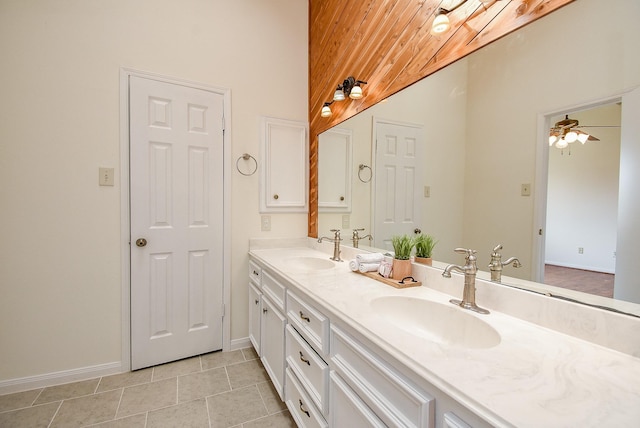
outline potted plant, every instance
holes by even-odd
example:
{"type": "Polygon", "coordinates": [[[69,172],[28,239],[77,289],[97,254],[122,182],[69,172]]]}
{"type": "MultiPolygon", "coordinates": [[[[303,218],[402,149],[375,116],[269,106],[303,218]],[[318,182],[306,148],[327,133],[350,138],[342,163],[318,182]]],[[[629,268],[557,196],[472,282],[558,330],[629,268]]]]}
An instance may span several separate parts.
{"type": "Polygon", "coordinates": [[[392,272],[392,278],[394,279],[401,280],[406,277],[411,276],[412,271],[410,258],[414,245],[414,240],[411,236],[406,235],[392,236],[392,243],[394,250],[394,256],[392,272]]]}
{"type": "Polygon", "coordinates": [[[437,243],[437,242],[432,236],[424,234],[419,234],[414,238],[415,248],[415,262],[428,265],[432,265],[432,257],[433,249],[437,243]]]}

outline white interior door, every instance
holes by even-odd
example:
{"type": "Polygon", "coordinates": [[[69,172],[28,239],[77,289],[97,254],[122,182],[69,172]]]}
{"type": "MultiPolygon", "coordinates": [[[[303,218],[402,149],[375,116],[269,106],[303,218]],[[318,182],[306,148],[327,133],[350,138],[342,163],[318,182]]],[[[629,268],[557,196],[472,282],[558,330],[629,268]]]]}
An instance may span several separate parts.
{"type": "Polygon", "coordinates": [[[395,235],[412,234],[416,228],[420,228],[421,216],[421,191],[423,180],[419,161],[424,158],[424,135],[422,126],[375,121],[375,174],[373,211],[374,215],[373,234],[375,247],[393,250],[391,243],[391,237],[395,235]]]}
{"type": "Polygon", "coordinates": [[[222,349],[223,280],[223,96],[212,92],[139,77],[130,76],[130,175],[131,243],[131,367],[137,369],[216,350],[222,349]]]}

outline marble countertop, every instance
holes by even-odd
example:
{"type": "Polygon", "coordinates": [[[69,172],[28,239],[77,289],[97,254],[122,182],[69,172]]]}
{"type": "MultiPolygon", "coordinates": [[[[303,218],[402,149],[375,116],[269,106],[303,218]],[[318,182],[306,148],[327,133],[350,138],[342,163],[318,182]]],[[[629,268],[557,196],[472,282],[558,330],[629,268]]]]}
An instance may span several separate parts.
{"type": "Polygon", "coordinates": [[[464,311],[494,328],[500,334],[500,342],[494,347],[475,349],[438,343],[399,328],[372,309],[371,301],[386,296],[401,296],[418,298],[450,305],[449,299],[455,297],[430,288],[430,283],[446,280],[435,270],[428,269],[421,287],[397,289],[349,270],[348,263],[336,263],[334,268],[316,270],[300,268],[290,263],[292,257],[328,257],[325,253],[306,247],[272,249],[252,249],[249,254],[267,267],[275,270],[318,304],[333,321],[337,319],[352,326],[411,370],[489,423],[496,426],[537,427],[630,427],[640,425],[640,358],[585,341],[517,318],[492,309],[488,316],[464,311]]]}

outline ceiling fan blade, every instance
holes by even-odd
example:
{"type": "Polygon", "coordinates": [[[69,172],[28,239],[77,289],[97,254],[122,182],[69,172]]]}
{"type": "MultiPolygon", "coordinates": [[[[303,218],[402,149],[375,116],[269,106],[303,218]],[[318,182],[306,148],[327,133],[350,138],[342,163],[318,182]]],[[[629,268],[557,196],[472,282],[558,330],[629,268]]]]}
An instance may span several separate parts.
{"type": "Polygon", "coordinates": [[[595,138],[594,136],[589,134],[588,142],[589,141],[600,141],[600,138],[599,140],[596,136],[595,138]]]}

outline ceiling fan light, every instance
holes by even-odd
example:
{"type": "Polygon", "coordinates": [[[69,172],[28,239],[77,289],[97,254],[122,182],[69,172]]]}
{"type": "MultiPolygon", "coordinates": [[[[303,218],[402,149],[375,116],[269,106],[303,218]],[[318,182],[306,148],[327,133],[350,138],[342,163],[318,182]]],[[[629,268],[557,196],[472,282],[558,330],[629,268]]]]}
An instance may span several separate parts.
{"type": "Polygon", "coordinates": [[[568,142],[563,138],[561,138],[561,139],[557,141],[556,146],[557,148],[562,149],[567,147],[568,146],[568,142]]]}
{"type": "Polygon", "coordinates": [[[586,142],[589,138],[589,134],[584,133],[580,133],[577,137],[578,141],[580,141],[580,143],[585,144],[586,142]]]}
{"type": "Polygon", "coordinates": [[[558,139],[559,138],[555,135],[550,135],[549,138],[549,146],[552,146],[558,139]]]}
{"type": "Polygon", "coordinates": [[[435,18],[432,24],[431,35],[439,35],[449,30],[450,26],[450,22],[449,19],[445,13],[439,13],[435,18]]]}
{"type": "Polygon", "coordinates": [[[564,138],[567,142],[567,143],[571,143],[575,142],[578,138],[578,134],[574,131],[571,131],[567,133],[564,138]]]}

